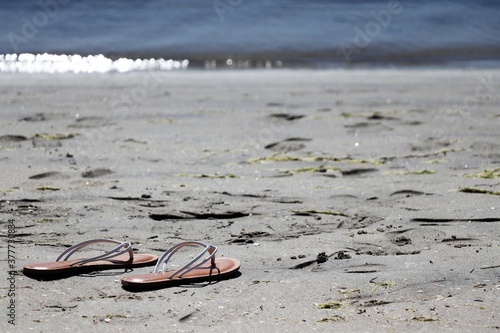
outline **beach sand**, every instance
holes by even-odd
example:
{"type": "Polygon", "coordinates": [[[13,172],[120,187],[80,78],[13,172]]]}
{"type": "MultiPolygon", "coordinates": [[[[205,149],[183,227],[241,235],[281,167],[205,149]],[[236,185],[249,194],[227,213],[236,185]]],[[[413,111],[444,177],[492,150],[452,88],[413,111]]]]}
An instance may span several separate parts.
{"type": "Polygon", "coordinates": [[[97,74],[3,74],[0,78],[1,121],[0,126],[0,226],[2,233],[2,332],[97,331],[101,332],[150,331],[187,332],[255,332],[257,328],[269,332],[499,332],[500,323],[500,147],[499,70],[419,69],[357,70],[188,71],[164,73],[97,74]],[[219,246],[218,255],[241,260],[241,275],[217,283],[181,286],[145,292],[131,292],[120,288],[123,275],[149,273],[152,267],[97,272],[51,281],[38,281],[21,275],[23,265],[54,260],[68,246],[94,237],[130,241],[138,253],[160,254],[170,246],[185,240],[199,240],[219,246]],[[14,251],[15,280],[9,279],[8,243],[14,251]],[[6,307],[15,300],[15,325],[9,324],[6,307]],[[9,281],[14,284],[15,296],[8,297],[9,281]]]}

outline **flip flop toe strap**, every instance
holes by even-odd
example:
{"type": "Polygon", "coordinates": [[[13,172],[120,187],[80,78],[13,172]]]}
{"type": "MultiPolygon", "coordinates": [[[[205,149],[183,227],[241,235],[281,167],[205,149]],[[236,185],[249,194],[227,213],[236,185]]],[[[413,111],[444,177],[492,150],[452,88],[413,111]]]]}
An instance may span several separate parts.
{"type": "Polygon", "coordinates": [[[177,276],[177,277],[181,278],[185,274],[199,267],[210,260],[213,267],[215,264],[215,254],[217,251],[217,247],[210,244],[206,244],[201,242],[187,241],[188,242],[183,242],[176,245],[167,250],[160,258],[155,266],[154,273],[165,272],[166,270],[166,266],[169,261],[174,253],[180,249],[187,246],[200,246],[204,248],[197,256],[185,265],[180,268],[172,274],[170,276],[171,279],[177,276]],[[208,254],[209,256],[203,257],[208,254]]]}
{"type": "Polygon", "coordinates": [[[65,250],[56,260],[57,262],[61,261],[67,261],[74,253],[78,251],[82,248],[88,246],[92,244],[101,243],[109,243],[118,244],[118,246],[111,250],[101,255],[96,256],[91,258],[87,258],[77,261],[71,265],[79,265],[95,261],[111,259],[120,255],[124,254],[128,252],[130,257],[129,262],[133,262],[133,254],[132,245],[128,242],[121,242],[113,240],[105,239],[93,239],[91,240],[85,241],[74,245],[65,250]]]}

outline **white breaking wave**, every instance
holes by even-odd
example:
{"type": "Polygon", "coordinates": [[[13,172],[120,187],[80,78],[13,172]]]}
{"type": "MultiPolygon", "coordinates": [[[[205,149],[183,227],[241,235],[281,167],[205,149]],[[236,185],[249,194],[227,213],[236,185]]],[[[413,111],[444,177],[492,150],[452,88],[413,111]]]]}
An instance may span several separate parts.
{"type": "Polygon", "coordinates": [[[189,60],[166,60],[162,58],[158,59],[134,59],[122,58],[113,60],[102,55],[91,55],[87,56],[75,55],[33,54],[22,53],[24,54],[0,54],[0,72],[19,73],[97,73],[118,72],[122,73],[126,72],[156,70],[164,71],[181,70],[187,69],[189,64],[189,60]]]}

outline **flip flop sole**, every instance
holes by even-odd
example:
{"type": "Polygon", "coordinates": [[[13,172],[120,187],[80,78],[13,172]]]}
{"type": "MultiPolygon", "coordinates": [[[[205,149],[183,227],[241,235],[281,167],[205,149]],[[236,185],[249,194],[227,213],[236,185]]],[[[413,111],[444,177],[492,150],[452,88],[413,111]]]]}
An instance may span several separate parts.
{"type": "Polygon", "coordinates": [[[146,254],[135,254],[132,263],[127,262],[128,255],[117,256],[111,260],[104,260],[87,263],[79,265],[74,265],[80,260],[70,260],[66,261],[42,263],[27,265],[23,267],[23,274],[26,276],[37,279],[54,279],[95,271],[125,268],[137,268],[156,264],[159,256],[146,254]]]}
{"type": "Polygon", "coordinates": [[[204,265],[192,270],[180,277],[171,278],[171,275],[176,271],[171,271],[130,276],[122,278],[122,288],[129,290],[147,290],[165,288],[180,285],[202,282],[217,281],[227,279],[239,273],[240,263],[238,260],[230,258],[217,258],[215,261],[215,267],[213,267],[209,264],[204,265]]]}

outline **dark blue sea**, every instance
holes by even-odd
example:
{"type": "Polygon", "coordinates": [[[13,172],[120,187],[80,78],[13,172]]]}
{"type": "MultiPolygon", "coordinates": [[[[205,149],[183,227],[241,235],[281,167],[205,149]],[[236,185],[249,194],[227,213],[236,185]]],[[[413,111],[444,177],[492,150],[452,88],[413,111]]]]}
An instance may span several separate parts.
{"type": "Polygon", "coordinates": [[[0,71],[7,72],[121,71],[158,69],[165,70],[196,68],[316,68],[370,66],[459,66],[467,67],[497,66],[500,62],[500,1],[482,0],[433,1],[429,0],[363,0],[357,1],[335,0],[188,0],[184,1],[122,0],[66,0],[0,1],[0,71]]]}

